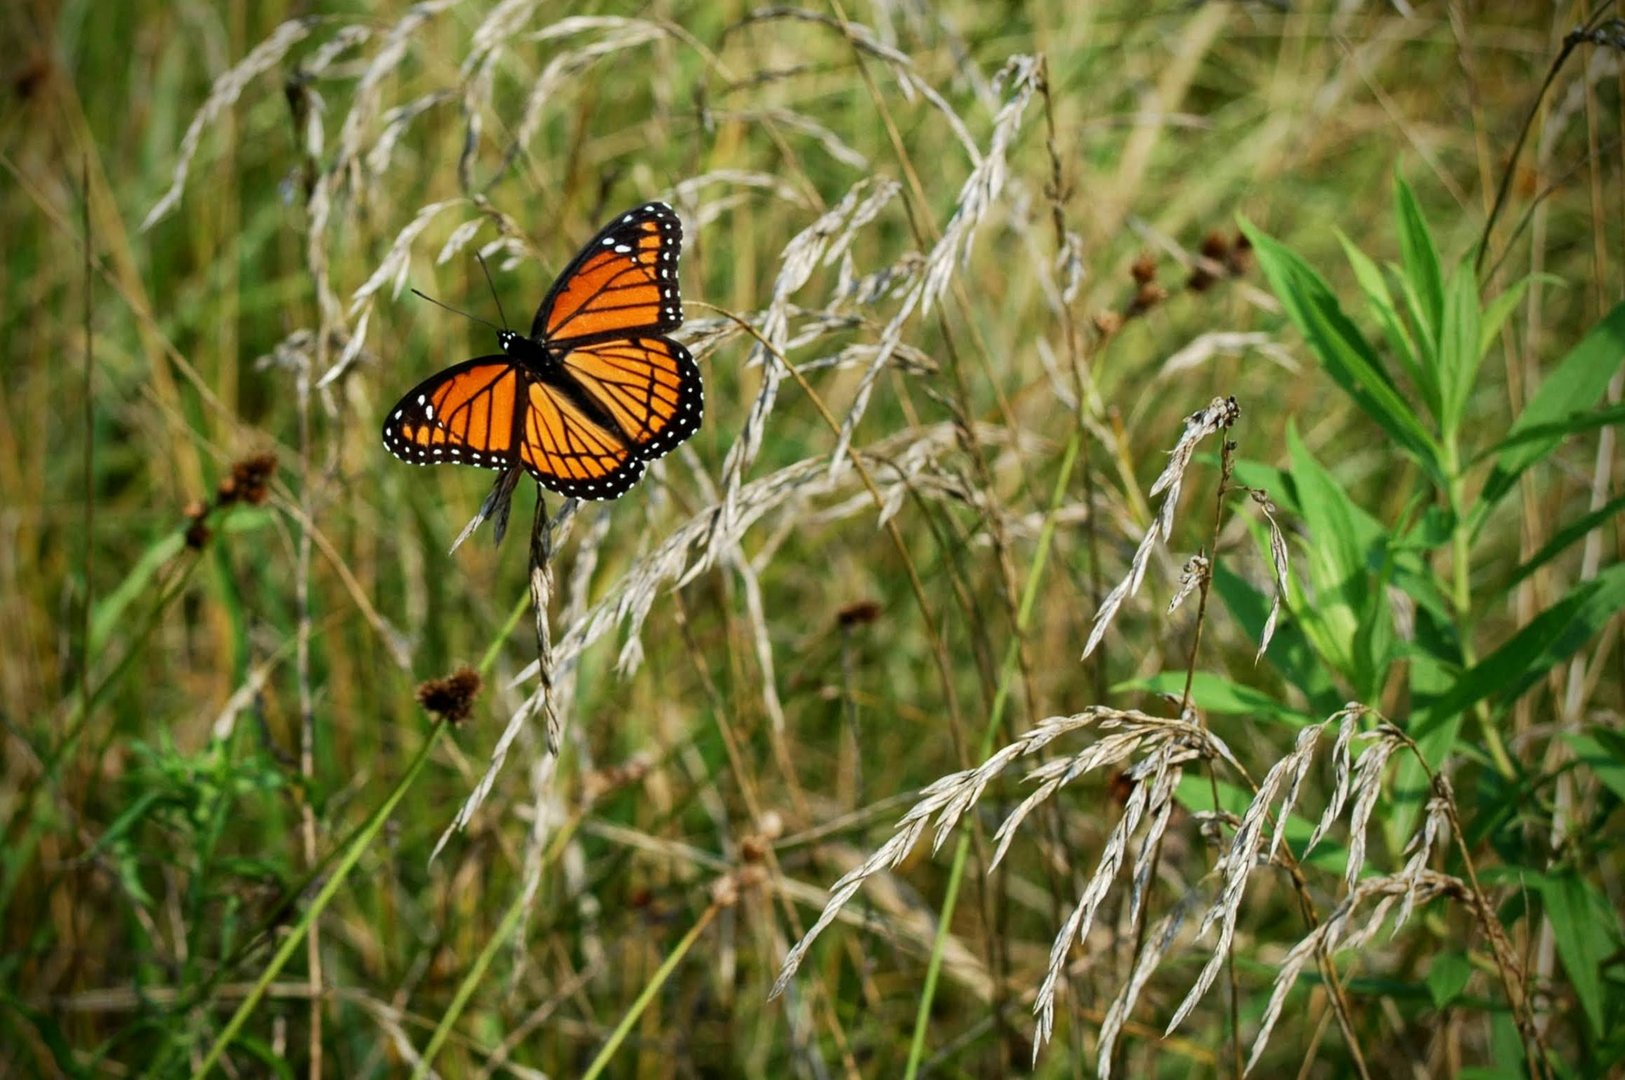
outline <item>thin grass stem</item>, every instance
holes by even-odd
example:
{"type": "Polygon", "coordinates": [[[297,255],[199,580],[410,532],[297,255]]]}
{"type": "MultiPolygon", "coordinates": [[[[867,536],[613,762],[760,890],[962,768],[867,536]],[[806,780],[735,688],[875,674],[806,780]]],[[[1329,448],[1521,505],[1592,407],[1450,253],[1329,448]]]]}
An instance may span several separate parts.
{"type": "Polygon", "coordinates": [[[432,751],[447,727],[446,721],[438,719],[400,779],[348,845],[311,903],[300,915],[267,965],[214,1042],[195,1071],[196,1077],[206,1076],[235,1038],[269,987],[305,939],[306,933],[344,884],[351,872],[382,829],[389,816],[426,765],[432,751]]]}

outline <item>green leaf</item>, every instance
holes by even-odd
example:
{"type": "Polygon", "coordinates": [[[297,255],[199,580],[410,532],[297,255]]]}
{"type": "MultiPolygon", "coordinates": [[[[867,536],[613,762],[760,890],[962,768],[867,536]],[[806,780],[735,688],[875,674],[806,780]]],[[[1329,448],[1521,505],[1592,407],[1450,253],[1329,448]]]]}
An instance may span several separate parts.
{"type": "Polygon", "coordinates": [[[129,606],[147,587],[160,568],[175,556],[185,544],[180,530],[162,536],[152,543],[125,575],[122,581],[95,604],[91,622],[89,645],[91,653],[99,653],[106,642],[109,632],[119,623],[129,606]]]}
{"type": "Polygon", "coordinates": [[[1625,801],[1625,738],[1617,732],[1603,728],[1594,728],[1588,733],[1563,733],[1562,738],[1568,743],[1578,763],[1591,771],[1601,783],[1621,799],[1625,801]]]}
{"type": "Polygon", "coordinates": [[[1617,951],[1625,938],[1612,905],[1589,883],[1571,871],[1559,874],[1530,875],[1527,880],[1540,892],[1563,965],[1594,1037],[1604,1033],[1604,993],[1601,969],[1602,962],[1617,951]]]}
{"type": "MultiPolygon", "coordinates": [[[[119,584],[98,601],[93,610],[89,641],[92,654],[100,652],[110,633],[125,615],[130,605],[151,583],[161,568],[178,554],[184,545],[184,533],[178,529],[160,536],[150,544],[119,584]]],[[[270,525],[274,519],[268,507],[238,507],[227,513],[219,528],[223,533],[234,534],[253,531],[270,525]]]]}
{"type": "MultiPolygon", "coordinates": [[[[1249,487],[1266,491],[1279,508],[1287,512],[1291,516],[1301,516],[1295,487],[1288,472],[1252,459],[1235,458],[1232,476],[1240,483],[1249,487]]],[[[1203,460],[1215,465],[1220,461],[1217,455],[1197,455],[1203,460]]]]}
{"type": "Polygon", "coordinates": [[[97,838],[95,842],[83,857],[88,860],[119,841],[131,829],[148,815],[155,805],[169,797],[170,793],[162,789],[154,788],[143,793],[117,817],[111,826],[97,838]]]}
{"type": "Polygon", "coordinates": [[[1415,344],[1394,301],[1381,268],[1339,230],[1338,238],[1367,302],[1367,307],[1377,321],[1391,350],[1421,392],[1431,412],[1437,417],[1440,412],[1439,390],[1434,365],[1422,363],[1415,344]]]}
{"type": "Polygon", "coordinates": [[[1408,452],[1440,483],[1444,478],[1439,448],[1390,380],[1368,342],[1344,312],[1325,281],[1294,253],[1244,221],[1242,227],[1252,242],[1259,263],[1286,312],[1335,382],[1398,444],[1408,452]]]}
{"type": "Polygon", "coordinates": [[[1508,436],[1494,446],[1480,453],[1477,457],[1487,457],[1528,444],[1560,440],[1568,436],[1615,425],[1625,422],[1625,403],[1610,405],[1597,409],[1575,413],[1551,423],[1532,425],[1508,436]]]}
{"type": "MultiPolygon", "coordinates": [[[[1501,696],[1504,705],[1509,703],[1591,639],[1625,604],[1625,564],[1616,564],[1601,571],[1595,579],[1577,584],[1566,596],[1541,613],[1495,651],[1464,673],[1447,693],[1422,707],[1414,716],[1412,735],[1420,741],[1422,734],[1492,696],[1501,696]]],[[[1430,764],[1440,760],[1429,756],[1430,764]]]]}
{"type": "Polygon", "coordinates": [[[1530,275],[1518,280],[1484,306],[1481,327],[1480,354],[1488,352],[1505,321],[1520,301],[1530,284],[1537,280],[1547,283],[1559,284],[1560,280],[1551,275],[1530,275]]]}
{"type": "Polygon", "coordinates": [[[1426,221],[1411,189],[1401,175],[1395,174],[1395,205],[1405,277],[1418,301],[1419,314],[1430,339],[1440,341],[1445,305],[1445,293],[1441,261],[1426,221]]]}
{"type": "Polygon", "coordinates": [[[1530,575],[1620,511],[1625,508],[1625,493],[1610,500],[1602,506],[1563,528],[1526,562],[1517,568],[1510,580],[1500,588],[1503,593],[1509,592],[1530,575]]]}
{"type": "Polygon", "coordinates": [[[1363,700],[1375,695],[1385,671],[1393,641],[1391,613],[1375,570],[1387,564],[1383,534],[1378,524],[1355,505],[1334,477],[1318,463],[1299,437],[1295,424],[1289,424],[1287,433],[1293,478],[1308,533],[1302,560],[1314,589],[1313,601],[1294,594],[1291,610],[1318,652],[1352,682],[1356,696],[1363,700]]]}
{"type": "Polygon", "coordinates": [[[1448,951],[1436,954],[1430,966],[1426,981],[1430,995],[1436,1008],[1445,1008],[1460,997],[1472,974],[1472,966],[1469,960],[1459,952],[1448,951]]]}
{"type": "MultiPolygon", "coordinates": [[[[1331,680],[1326,666],[1319,658],[1294,620],[1283,619],[1263,660],[1306,696],[1316,711],[1326,716],[1339,708],[1345,699],[1331,680]]],[[[1255,586],[1226,569],[1222,563],[1214,567],[1213,587],[1225,603],[1226,608],[1252,642],[1258,640],[1267,617],[1268,603],[1255,586]]]]}
{"type": "Polygon", "coordinates": [[[1470,264],[1463,263],[1452,276],[1447,287],[1439,340],[1438,357],[1443,408],[1440,424],[1448,442],[1460,429],[1478,372],[1482,356],[1481,312],[1476,281],[1470,264]]]}
{"type": "MultiPolygon", "coordinates": [[[[1192,680],[1191,691],[1193,703],[1204,712],[1222,715],[1251,716],[1280,723],[1295,731],[1317,720],[1281,703],[1260,690],[1242,685],[1218,675],[1206,672],[1197,672],[1192,680]]],[[[1185,679],[1184,672],[1164,672],[1149,678],[1128,680],[1113,687],[1114,693],[1135,690],[1166,694],[1176,697],[1182,696],[1185,679]]]]}
{"type": "Polygon", "coordinates": [[[1546,377],[1511,427],[1507,441],[1513,444],[1501,453],[1475,507],[1475,528],[1482,525],[1491,507],[1508,492],[1523,471],[1552,452],[1563,438],[1559,435],[1525,441],[1520,437],[1530,429],[1557,423],[1594,407],[1611,379],[1625,361],[1625,302],[1619,303],[1595,326],[1546,377]]]}

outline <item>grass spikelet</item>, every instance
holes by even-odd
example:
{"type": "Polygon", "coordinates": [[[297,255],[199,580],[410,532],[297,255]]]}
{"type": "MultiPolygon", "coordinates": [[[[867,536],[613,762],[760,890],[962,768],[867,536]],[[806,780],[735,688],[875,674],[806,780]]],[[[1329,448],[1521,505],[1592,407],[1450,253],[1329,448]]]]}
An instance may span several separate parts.
{"type": "Polygon", "coordinates": [[[1372,937],[1393,901],[1400,897],[1411,897],[1422,903],[1438,897],[1464,897],[1467,891],[1462,882],[1452,876],[1423,870],[1416,876],[1401,875],[1368,878],[1360,882],[1323,922],[1289,950],[1280,963],[1276,979],[1246,1066],[1248,1073],[1258,1064],[1279,1019],[1288,994],[1303,969],[1317,953],[1329,954],[1339,948],[1358,948],[1372,937]],[[1364,928],[1350,932],[1350,924],[1359,907],[1375,899],[1379,904],[1364,928]]]}
{"type": "Polygon", "coordinates": [[[788,347],[790,298],[805,286],[818,266],[830,263],[847,250],[857,232],[871,222],[894,197],[901,186],[894,181],[877,183],[862,179],[837,204],[794,237],[784,248],[770,303],[760,321],[759,331],[764,339],[753,347],[748,362],[765,366],[762,385],[723,466],[724,500],[707,558],[715,558],[721,544],[732,543],[738,532],[737,511],[739,489],[749,468],[760,451],[768,418],[785,374],[780,358],[788,347]]]}
{"type": "Polygon", "coordinates": [[[1270,609],[1260,636],[1260,643],[1254,662],[1261,660],[1274,634],[1283,598],[1288,592],[1289,558],[1287,546],[1276,517],[1276,507],[1265,492],[1251,489],[1250,496],[1265,517],[1268,526],[1269,548],[1274,575],[1270,609]]]}
{"type": "Polygon", "coordinates": [[[1217,923],[1219,934],[1213,953],[1165,1029],[1171,1033],[1187,1018],[1214,983],[1232,947],[1246,885],[1264,850],[1266,830],[1273,807],[1277,825],[1266,862],[1272,860],[1312,759],[1324,724],[1310,726],[1301,731],[1292,752],[1275,764],[1262,781],[1236,829],[1232,842],[1219,867],[1224,877],[1219,891],[1196,933],[1202,937],[1217,923]]]}
{"type": "Polygon", "coordinates": [[[237,102],[243,91],[253,80],[276,67],[298,43],[308,37],[318,23],[313,16],[286,21],[235,65],[216,79],[207,98],[189,125],[182,139],[169,188],[150,209],[139,228],[144,232],[172,211],[182,197],[192,163],[205,130],[217,121],[225,110],[237,102]]]}
{"type": "Polygon", "coordinates": [[[545,107],[559,97],[563,89],[597,63],[640,46],[663,39],[669,33],[664,26],[647,20],[605,16],[576,16],[564,18],[531,36],[537,43],[546,43],[591,32],[601,32],[599,39],[585,45],[561,51],[551,57],[527,94],[518,125],[502,171],[530,146],[545,119],[545,107]]]}
{"type": "Polygon", "coordinates": [[[1007,175],[1006,158],[1036,88],[1036,63],[1029,57],[1018,56],[1009,61],[1005,70],[1011,73],[1008,97],[997,114],[986,155],[971,147],[974,167],[960,189],[953,216],[925,257],[924,267],[916,284],[905,294],[900,308],[881,335],[880,349],[863,374],[831,455],[830,468],[833,473],[841,467],[857,425],[865,413],[874,384],[902,340],[904,325],[916,310],[927,314],[933,301],[947,289],[955,267],[967,256],[978,228],[1003,190],[1007,175]]]}
{"type": "Polygon", "coordinates": [[[1102,601],[1082,655],[1086,659],[1097,647],[1123,602],[1137,593],[1157,541],[1170,539],[1174,515],[1184,475],[1198,443],[1207,436],[1228,429],[1239,418],[1239,407],[1233,397],[1217,397],[1205,408],[1187,417],[1182,435],[1169,455],[1170,460],[1149,491],[1150,496],[1164,495],[1162,504],[1136,550],[1127,575],[1102,601]]]}
{"type": "Polygon", "coordinates": [[[1102,1080],[1111,1078],[1114,1052],[1126,1021],[1132,1013],[1152,975],[1160,965],[1183,927],[1192,909],[1194,894],[1187,893],[1152,929],[1138,955],[1128,979],[1112,1002],[1101,1022],[1097,1055],[1098,1063],[1097,1076],[1102,1080]]]}
{"type": "Polygon", "coordinates": [[[1371,742],[1355,764],[1351,787],[1354,801],[1350,819],[1350,836],[1348,862],[1345,872],[1345,883],[1349,890],[1353,888],[1365,866],[1368,824],[1381,792],[1384,772],[1389,759],[1403,744],[1382,728],[1366,737],[1371,742]]]}

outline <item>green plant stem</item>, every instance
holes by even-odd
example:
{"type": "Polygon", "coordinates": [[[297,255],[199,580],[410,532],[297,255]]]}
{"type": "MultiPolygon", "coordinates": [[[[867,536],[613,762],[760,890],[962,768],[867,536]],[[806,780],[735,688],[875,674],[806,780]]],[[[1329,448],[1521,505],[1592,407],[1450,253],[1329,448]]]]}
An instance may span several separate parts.
{"type": "Polygon", "coordinates": [[[721,909],[721,904],[714,902],[709,905],[696,922],[667,957],[631,1006],[583,1075],[582,1080],[595,1080],[601,1074],[632,1028],[680,962],[692,948],[711,921],[721,909]]]}
{"type": "MultiPolygon", "coordinates": [[[[1074,431],[1067,444],[1022,595],[1015,634],[1006,648],[999,681],[975,760],[984,761],[991,751],[1019,664],[1021,638],[1029,625],[1055,531],[1055,517],[1063,499],[1082,445],[1082,431],[1074,431]]],[[[931,1008],[944,957],[947,940],[970,849],[970,834],[962,832],[958,840],[917,1011],[905,1076],[916,1077],[922,1061],[931,1008]]]]}
{"type": "MultiPolygon", "coordinates": [[[[498,927],[461,981],[448,1008],[441,1018],[412,1074],[412,1080],[420,1080],[429,1075],[433,1062],[498,951],[521,924],[535,894],[535,887],[521,887],[498,927]]],[[[581,818],[577,814],[558,832],[541,858],[538,876],[550,865],[573,834],[581,818]]]]}
{"type": "Polygon", "coordinates": [[[515,604],[513,609],[500,632],[488,647],[476,666],[481,676],[488,676],[493,665],[503,647],[511,636],[518,623],[530,605],[530,597],[526,594],[522,594],[515,604]]]}
{"type": "MultiPolygon", "coordinates": [[[[1451,554],[1452,570],[1451,599],[1457,623],[1462,629],[1462,661],[1464,669],[1472,667],[1475,657],[1466,629],[1470,621],[1472,602],[1470,568],[1472,526],[1465,513],[1466,495],[1456,431],[1446,431],[1443,440],[1444,464],[1448,478],[1447,495],[1452,520],[1451,535],[1451,554]]],[[[1485,748],[1499,775],[1509,780],[1517,776],[1517,770],[1484,704],[1480,703],[1471,710],[1479,726],[1485,748]]]]}
{"type": "Polygon", "coordinates": [[[446,721],[436,722],[417,754],[393,789],[349,845],[320,890],[285,937],[273,957],[212,1045],[194,1075],[204,1077],[216,1063],[238,1033],[273,981],[306,938],[306,932],[332,899],[429,759],[432,750],[446,729],[446,721]]]}

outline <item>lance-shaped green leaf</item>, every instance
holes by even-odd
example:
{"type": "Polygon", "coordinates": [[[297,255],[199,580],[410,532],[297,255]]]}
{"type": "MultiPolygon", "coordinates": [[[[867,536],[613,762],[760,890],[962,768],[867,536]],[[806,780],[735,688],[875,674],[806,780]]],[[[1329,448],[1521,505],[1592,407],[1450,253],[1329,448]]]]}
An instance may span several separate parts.
{"type": "Polygon", "coordinates": [[[1446,287],[1445,302],[1439,336],[1438,363],[1443,410],[1439,420],[1447,440],[1460,430],[1483,354],[1481,329],[1482,319],[1476,280],[1470,263],[1462,263],[1451,277],[1446,287]]]}
{"type": "Polygon", "coordinates": [[[1506,449],[1501,452],[1474,509],[1475,529],[1481,526],[1496,502],[1506,495],[1524,470],[1549,455],[1560,443],[1566,432],[1584,430],[1586,425],[1576,418],[1597,404],[1613,375],[1625,364],[1625,301],[1612,308],[1547,376],[1509,430],[1506,449]],[[1550,436],[1529,438],[1529,431],[1555,424],[1550,436]]]}
{"type": "Polygon", "coordinates": [[[1389,347],[1422,395],[1431,413],[1437,418],[1440,413],[1440,401],[1436,366],[1421,355],[1393,298],[1382,269],[1339,230],[1338,236],[1359,285],[1367,301],[1367,308],[1375,318],[1389,347]]]}
{"type": "Polygon", "coordinates": [[[1251,240],[1259,263],[1292,322],[1303,335],[1329,375],[1393,440],[1408,452],[1439,482],[1445,480],[1439,449],[1410,406],[1398,392],[1363,335],[1344,312],[1326,282],[1296,254],[1243,221],[1243,228],[1251,240]]]}
{"type": "Polygon", "coordinates": [[[1445,291],[1441,261],[1426,221],[1411,189],[1401,176],[1395,175],[1395,206],[1405,278],[1413,305],[1413,313],[1426,339],[1435,342],[1440,340],[1445,308],[1445,291]]]}

